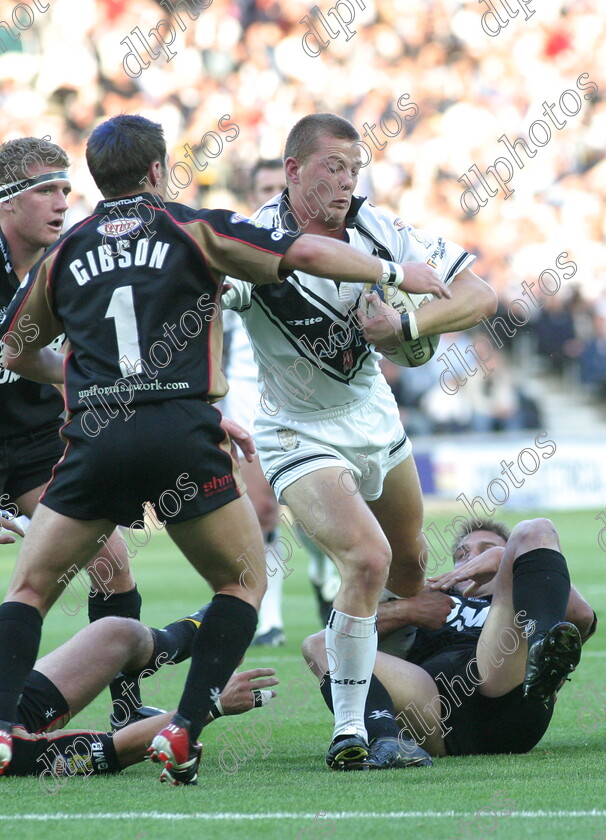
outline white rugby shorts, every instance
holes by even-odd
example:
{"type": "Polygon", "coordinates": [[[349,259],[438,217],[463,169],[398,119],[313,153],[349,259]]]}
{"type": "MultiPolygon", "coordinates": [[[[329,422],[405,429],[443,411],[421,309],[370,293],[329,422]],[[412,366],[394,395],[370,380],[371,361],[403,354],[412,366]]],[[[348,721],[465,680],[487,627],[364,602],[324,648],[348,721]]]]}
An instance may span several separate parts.
{"type": "Polygon", "coordinates": [[[371,502],[381,496],[385,475],[412,453],[412,446],[402,426],[397,405],[389,386],[381,375],[364,399],[355,403],[334,409],[313,411],[308,413],[289,414],[283,410],[273,416],[260,411],[255,418],[254,437],[263,470],[280,503],[285,489],[303,476],[323,468],[338,466],[351,473],[346,486],[351,487],[355,484],[364,499],[371,502]]]}

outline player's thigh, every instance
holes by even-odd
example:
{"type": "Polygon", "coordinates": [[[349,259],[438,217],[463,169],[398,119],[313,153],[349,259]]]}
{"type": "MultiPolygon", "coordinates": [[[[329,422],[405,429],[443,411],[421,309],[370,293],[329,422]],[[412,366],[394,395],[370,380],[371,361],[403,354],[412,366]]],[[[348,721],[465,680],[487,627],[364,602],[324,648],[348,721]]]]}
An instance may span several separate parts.
{"type": "Polygon", "coordinates": [[[393,468],[385,477],[382,494],[377,500],[368,503],[372,512],[376,517],[390,544],[393,556],[390,575],[396,593],[405,596],[413,595],[423,584],[427,549],[423,531],[423,502],[420,484],[414,459],[411,455],[393,468]]]}
{"type": "Polygon", "coordinates": [[[441,704],[436,683],[428,673],[418,666],[390,655],[378,652],[373,671],[389,693],[395,708],[396,718],[401,727],[408,729],[416,741],[433,755],[447,755],[441,734],[441,704]]]}
{"type": "Polygon", "coordinates": [[[247,488],[247,492],[259,521],[261,528],[264,533],[275,529],[278,521],[278,504],[276,498],[263,473],[259,460],[256,455],[252,462],[241,460],[240,465],[240,471],[247,488]]]}
{"type": "Polygon", "coordinates": [[[258,521],[249,498],[245,495],[208,513],[177,524],[167,523],[166,528],[170,536],[191,564],[216,592],[235,594],[257,607],[265,590],[266,575],[263,541],[258,521]],[[247,576],[243,580],[242,575],[247,572],[247,576]]]}
{"type": "Polygon", "coordinates": [[[388,563],[390,556],[389,544],[370,508],[357,490],[353,481],[349,483],[343,480],[343,467],[327,467],[304,475],[283,490],[283,498],[295,516],[315,542],[336,564],[344,580],[349,576],[353,565],[372,563],[374,558],[378,564],[388,563]]]}
{"type": "Polygon", "coordinates": [[[24,493],[15,500],[21,514],[27,516],[31,519],[35,510],[41,495],[46,486],[46,482],[24,493]]]}
{"type": "Polygon", "coordinates": [[[515,613],[511,596],[511,592],[497,591],[493,598],[487,619],[481,632],[476,652],[478,672],[481,683],[478,689],[482,695],[489,697],[499,697],[509,692],[523,681],[525,671],[528,647],[523,626],[519,626],[515,619],[515,613]]]}
{"type": "Polygon", "coordinates": [[[35,607],[45,614],[64,589],[65,582],[60,579],[73,564],[81,568],[92,555],[102,534],[113,530],[113,524],[106,520],[77,520],[55,512],[43,504],[38,504],[19,554],[6,599],[22,601],[35,607]]]}

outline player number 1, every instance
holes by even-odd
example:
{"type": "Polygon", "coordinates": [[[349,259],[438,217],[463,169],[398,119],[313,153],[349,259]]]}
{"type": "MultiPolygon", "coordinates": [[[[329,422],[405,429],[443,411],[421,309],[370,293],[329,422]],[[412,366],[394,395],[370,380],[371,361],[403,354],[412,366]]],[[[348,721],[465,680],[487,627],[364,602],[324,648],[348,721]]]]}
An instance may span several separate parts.
{"type": "Polygon", "coordinates": [[[114,319],[117,340],[120,369],[123,376],[131,376],[142,372],[141,353],[135,312],[132,286],[117,287],[112,295],[105,317],[114,319]]]}

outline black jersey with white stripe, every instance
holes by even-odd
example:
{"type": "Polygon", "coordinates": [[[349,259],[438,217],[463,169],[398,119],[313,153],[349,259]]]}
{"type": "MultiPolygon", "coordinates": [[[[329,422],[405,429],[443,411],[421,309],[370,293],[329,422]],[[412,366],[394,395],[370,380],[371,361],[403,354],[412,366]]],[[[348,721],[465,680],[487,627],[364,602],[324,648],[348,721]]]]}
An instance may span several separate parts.
{"type": "Polygon", "coordinates": [[[222,327],[219,300],[225,273],[256,284],[279,282],[279,261],[297,237],[226,210],[194,210],[177,203],[165,203],[148,193],[100,202],[92,215],[73,227],[59,242],[47,251],[17,295],[8,312],[9,327],[33,347],[42,347],[63,330],[70,341],[64,369],[68,408],[72,413],[99,406],[115,410],[121,406],[182,397],[200,397],[213,401],[224,395],[227,386],[221,369],[222,327]],[[24,332],[34,324],[38,333],[34,339],[24,332]]]}
{"type": "MultiPolygon", "coordinates": [[[[57,421],[63,409],[63,399],[55,387],[48,385],[42,385],[23,378],[13,371],[0,367],[0,438],[18,437],[35,431],[57,421]]],[[[12,265],[9,246],[5,236],[0,229],[0,336],[6,332],[7,327],[4,315],[20,284],[12,265]]],[[[56,344],[60,345],[61,339],[56,344]]]]}
{"type": "Polygon", "coordinates": [[[476,646],[491,605],[491,598],[467,598],[452,592],[448,592],[453,601],[454,605],[442,628],[434,631],[418,628],[415,640],[406,658],[413,663],[420,665],[429,658],[446,650],[453,651],[476,646]]]}

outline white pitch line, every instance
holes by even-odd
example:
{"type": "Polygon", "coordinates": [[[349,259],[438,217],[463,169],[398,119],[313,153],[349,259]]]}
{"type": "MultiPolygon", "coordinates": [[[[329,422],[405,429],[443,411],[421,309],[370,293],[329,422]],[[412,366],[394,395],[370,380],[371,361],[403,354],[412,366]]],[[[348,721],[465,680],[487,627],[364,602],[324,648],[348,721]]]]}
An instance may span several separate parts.
{"type": "MultiPolygon", "coordinates": [[[[151,811],[151,812],[95,813],[20,814],[12,816],[0,815],[0,822],[16,821],[20,820],[42,822],[50,821],[77,820],[87,821],[96,820],[130,820],[134,819],[165,820],[241,821],[314,819],[318,813],[300,813],[284,812],[262,813],[172,813],[151,811]]],[[[346,819],[411,819],[430,818],[435,819],[470,818],[476,816],[476,812],[434,811],[364,812],[321,812],[323,818],[346,819]]],[[[515,811],[508,815],[502,814],[503,818],[562,818],[606,817],[606,810],[594,810],[585,811],[515,811]]]]}

